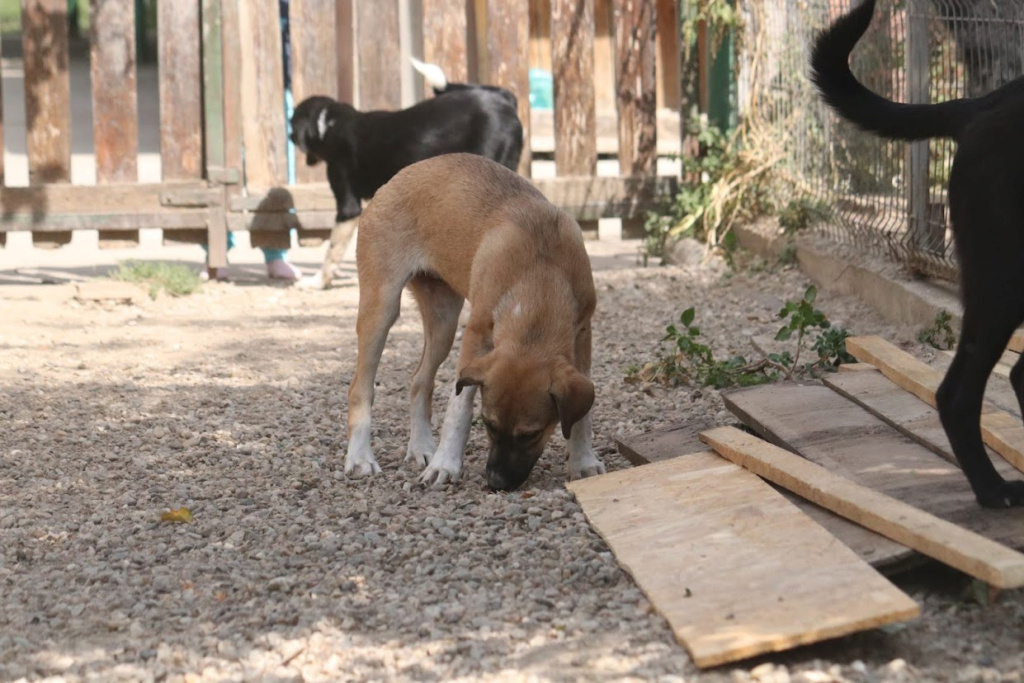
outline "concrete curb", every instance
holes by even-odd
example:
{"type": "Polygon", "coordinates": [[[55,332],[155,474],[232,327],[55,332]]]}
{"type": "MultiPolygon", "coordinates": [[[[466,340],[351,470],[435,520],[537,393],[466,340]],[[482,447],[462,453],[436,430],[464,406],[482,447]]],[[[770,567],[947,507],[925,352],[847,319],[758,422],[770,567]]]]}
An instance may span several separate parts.
{"type": "Polygon", "coordinates": [[[733,228],[740,246],[765,258],[777,260],[791,244],[796,250],[796,260],[801,270],[820,288],[857,297],[877,310],[887,319],[895,323],[916,326],[931,325],[940,311],[944,310],[952,315],[954,327],[960,327],[961,306],[956,288],[951,284],[928,278],[912,279],[905,275],[898,277],[883,272],[878,263],[881,259],[849,258],[831,253],[808,237],[789,238],[768,236],[747,226],[733,228]]]}

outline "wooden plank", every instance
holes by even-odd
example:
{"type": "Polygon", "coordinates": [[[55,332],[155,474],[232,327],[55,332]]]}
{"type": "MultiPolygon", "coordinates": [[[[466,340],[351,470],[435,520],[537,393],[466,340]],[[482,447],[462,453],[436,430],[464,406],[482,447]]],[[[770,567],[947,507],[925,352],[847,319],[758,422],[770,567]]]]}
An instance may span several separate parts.
{"type": "Polygon", "coordinates": [[[204,182],[177,182],[146,184],[130,183],[126,184],[114,183],[98,186],[84,186],[65,184],[57,184],[28,187],[0,187],[0,203],[5,207],[0,217],[0,226],[9,221],[18,221],[38,219],[49,213],[76,214],[155,211],[183,206],[208,206],[212,198],[211,192],[204,182]]]}
{"type": "MultiPolygon", "coordinates": [[[[226,117],[224,93],[224,60],[222,0],[202,0],[203,94],[205,133],[204,137],[206,176],[211,182],[225,182],[227,176],[226,165],[227,158],[226,117]]],[[[221,201],[220,205],[210,210],[207,241],[207,267],[210,275],[216,277],[216,270],[227,266],[227,234],[225,210],[226,189],[221,189],[219,194],[221,201]]]]}
{"type": "MultiPolygon", "coordinates": [[[[321,19],[336,16],[335,0],[291,0],[289,7],[290,16],[292,85],[293,97],[296,104],[313,95],[335,96],[338,78],[338,60],[328,58],[340,43],[337,38],[335,22],[321,19]]],[[[325,165],[314,167],[308,166],[298,152],[295,167],[297,183],[321,181],[325,178],[325,165]]]]}
{"type": "Polygon", "coordinates": [[[261,0],[256,2],[243,1],[240,6],[239,21],[241,40],[241,106],[244,113],[242,122],[245,157],[244,161],[247,187],[265,191],[287,183],[286,134],[284,102],[282,51],[278,3],[261,0]]]}
{"type": "Polygon", "coordinates": [[[240,23],[241,19],[239,0],[221,0],[221,30],[222,52],[224,128],[225,148],[225,167],[242,170],[243,129],[241,108],[242,59],[241,50],[240,23]]]}
{"type": "Polygon", "coordinates": [[[357,81],[356,70],[356,44],[354,26],[354,15],[353,0],[336,0],[336,32],[338,43],[335,49],[337,56],[337,68],[338,80],[336,97],[340,102],[356,104],[357,81]]]}
{"type": "Polygon", "coordinates": [[[679,48],[680,34],[679,14],[677,4],[680,0],[658,0],[656,41],[657,47],[658,76],[656,97],[657,107],[680,110],[680,52],[679,48]]]}
{"type": "Polygon", "coordinates": [[[864,372],[880,374],[874,366],[867,363],[861,363],[843,363],[837,367],[837,372],[842,373],[857,373],[864,372]]]}
{"type": "Polygon", "coordinates": [[[79,230],[109,230],[113,234],[134,232],[141,228],[193,228],[207,225],[208,212],[202,211],[179,211],[172,212],[149,213],[135,212],[64,214],[49,213],[38,220],[11,222],[0,228],[4,234],[8,232],[31,231],[34,236],[39,235],[44,243],[49,241],[45,238],[51,234],[57,234],[79,230]]]}
{"type": "Polygon", "coordinates": [[[22,42],[23,46],[29,180],[31,185],[70,181],[71,137],[67,7],[66,0],[22,0],[22,42]]]}
{"type": "MultiPolygon", "coordinates": [[[[1009,377],[1011,370],[1020,357],[1019,353],[1007,350],[1002,354],[993,371],[995,373],[1003,377],[1009,377]]],[[[951,359],[955,356],[955,350],[941,350],[941,354],[951,359]]]]}
{"type": "MultiPolygon", "coordinates": [[[[655,43],[657,21],[656,12],[656,0],[625,0],[615,3],[613,20],[615,35],[615,86],[618,121],[618,139],[620,175],[633,176],[652,176],[656,174],[657,146],[655,43]]],[[[623,220],[622,231],[624,237],[635,238],[644,237],[644,216],[623,220]]]]}
{"type": "Polygon", "coordinates": [[[552,14],[551,26],[556,149],[555,154],[556,173],[561,176],[596,176],[597,151],[596,146],[596,120],[593,75],[594,13],[593,0],[551,0],[552,14]]]}
{"type": "MultiPolygon", "coordinates": [[[[863,559],[877,569],[906,569],[911,559],[911,552],[907,548],[808,501],[781,488],[782,495],[863,559]]],[[[700,439],[700,432],[713,425],[692,421],[616,440],[619,452],[634,465],[644,465],[663,461],[699,451],[703,445],[700,439]]]]}
{"type": "MultiPolygon", "coordinates": [[[[3,132],[4,126],[3,105],[2,107],[3,97],[3,79],[0,77],[0,188],[5,184],[5,175],[4,164],[3,145],[4,136],[3,132]]],[[[2,45],[0,45],[0,64],[2,64],[3,58],[2,49],[2,45]]],[[[5,243],[4,238],[0,236],[0,247],[4,247],[5,243]]]]}
{"type": "Polygon", "coordinates": [[[1020,331],[1016,331],[1012,337],[1007,347],[1009,350],[1018,353],[1024,353],[1024,332],[1020,331]]]}
{"type": "Polygon", "coordinates": [[[1011,547],[1024,549],[1024,509],[995,510],[980,508],[961,470],[904,436],[867,411],[825,386],[784,383],[731,392],[723,396],[727,407],[755,432],[778,446],[799,454],[837,474],[1011,547]]]}
{"type": "Polygon", "coordinates": [[[358,108],[363,111],[400,109],[402,104],[401,95],[400,30],[399,0],[353,0],[358,78],[358,108]]]}
{"type": "Polygon", "coordinates": [[[163,180],[179,180],[202,178],[203,144],[202,140],[203,122],[201,67],[200,58],[202,45],[200,31],[199,0],[189,0],[177,3],[162,2],[157,4],[158,18],[158,57],[160,112],[161,167],[163,180]]]}
{"type": "Polygon", "coordinates": [[[530,144],[529,61],[529,0],[486,0],[486,69],[481,80],[486,83],[501,86],[511,91],[516,97],[519,118],[523,126],[524,143],[518,171],[525,177],[531,177],[532,152],[530,144]]]}
{"type": "Polygon", "coordinates": [[[655,464],[568,483],[592,526],[608,543],[620,564],[631,574],[699,666],[708,667],[913,618],[919,614],[919,606],[761,480],[712,453],[698,453],[655,464]]]}
{"type": "MultiPolygon", "coordinates": [[[[98,183],[137,181],[138,133],[138,121],[135,31],[135,0],[94,0],[90,8],[91,80],[93,115],[93,133],[98,183]]],[[[99,231],[99,244],[101,248],[137,246],[139,242],[139,231],[120,231],[104,229],[99,231]]]]}
{"type": "MultiPolygon", "coordinates": [[[[1003,411],[1015,417],[1020,418],[1021,410],[1018,399],[1007,378],[1009,374],[1009,367],[1004,375],[998,374],[998,365],[986,384],[985,391],[985,400],[993,407],[1003,411]]],[[[937,353],[927,364],[939,371],[941,377],[945,376],[952,362],[952,357],[944,353],[937,353]]],[[[1002,355],[1007,356],[1017,355],[1008,351],[1002,355]]]]}
{"type": "MultiPolygon", "coordinates": [[[[935,409],[903,390],[883,376],[880,372],[830,375],[824,378],[825,385],[864,408],[883,421],[951,463],[958,466],[947,436],[935,409]]],[[[1005,478],[1016,478],[1020,473],[995,452],[986,449],[997,471],[1005,478]]]]}
{"type": "MultiPolygon", "coordinates": [[[[603,177],[569,177],[536,179],[532,182],[551,202],[565,210],[579,220],[594,219],[604,217],[641,216],[648,210],[653,210],[665,197],[674,195],[677,187],[677,179],[669,176],[639,178],[603,177]]],[[[291,187],[290,191],[296,211],[330,211],[335,205],[334,197],[326,183],[318,183],[291,187]]],[[[264,194],[254,193],[245,197],[238,196],[231,200],[230,211],[258,210],[264,199],[264,194]]]]}
{"type": "MultiPolygon", "coordinates": [[[[936,407],[935,393],[943,377],[943,373],[931,367],[879,337],[865,337],[847,338],[847,350],[858,359],[875,365],[887,377],[933,407],[936,407]]],[[[1020,449],[1024,441],[1024,424],[1018,419],[1000,410],[987,401],[982,406],[981,427],[983,442],[1000,454],[1017,469],[1024,471],[1024,452],[1020,449]]]]}
{"type": "Polygon", "coordinates": [[[135,55],[135,0],[93,0],[91,8],[91,75],[97,183],[137,181],[138,126],[137,85],[135,55]]]}
{"type": "Polygon", "coordinates": [[[732,427],[722,427],[702,433],[702,439],[718,452],[737,464],[812,501],[903,544],[996,587],[1004,589],[1024,586],[1024,554],[907,504],[849,480],[803,458],[732,427]]]}
{"type": "Polygon", "coordinates": [[[706,421],[689,421],[642,433],[615,439],[619,453],[634,465],[640,466],[670,459],[701,450],[702,444],[699,438],[699,432],[710,426],[706,421]]]}
{"type": "MultiPolygon", "coordinates": [[[[595,29],[593,0],[551,0],[552,11],[551,30],[551,44],[553,71],[555,159],[556,174],[560,176],[596,176],[597,162],[595,93],[593,77],[594,71],[594,43],[595,29]]],[[[580,228],[591,237],[597,236],[598,225],[596,220],[589,219],[581,222],[580,228]]]]}
{"type": "Polygon", "coordinates": [[[450,82],[468,82],[468,70],[467,5],[466,0],[422,0],[424,61],[441,66],[450,82]]]}

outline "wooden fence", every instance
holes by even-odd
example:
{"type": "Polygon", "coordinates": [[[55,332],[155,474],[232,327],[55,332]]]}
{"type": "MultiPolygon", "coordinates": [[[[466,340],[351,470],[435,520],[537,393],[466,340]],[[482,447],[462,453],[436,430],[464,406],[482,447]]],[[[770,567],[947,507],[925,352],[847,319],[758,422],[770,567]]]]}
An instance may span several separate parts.
{"type": "MultiPolygon", "coordinates": [[[[296,228],[302,244],[325,239],[333,223],[334,203],[322,167],[296,167],[295,183],[289,185],[282,43],[278,0],[161,0],[157,5],[161,183],[137,183],[138,121],[134,0],[93,0],[90,20],[93,129],[97,186],[70,185],[70,117],[66,0],[23,0],[22,24],[29,187],[5,186],[0,161],[0,246],[9,231],[30,230],[37,244],[66,245],[74,229],[99,229],[101,244],[137,244],[139,228],[161,228],[166,239],[210,244],[209,266],[226,265],[226,230],[249,230],[254,246],[288,247],[288,228],[296,228]]],[[[289,0],[292,89],[296,103],[311,94],[332,94],[363,109],[402,107],[423,87],[410,78],[407,54],[418,54],[440,65],[453,80],[467,79],[506,86],[517,95],[524,126],[530,125],[529,67],[551,68],[554,87],[554,177],[533,181],[552,201],[574,214],[585,231],[596,233],[596,221],[603,217],[622,217],[625,230],[637,233],[645,211],[674,190],[675,178],[657,176],[657,102],[678,107],[677,0],[289,0]],[[597,177],[597,98],[614,99],[621,175],[597,177]],[[610,69],[611,86],[594,83],[610,69]]],[[[520,170],[529,177],[531,154],[528,144],[520,170]]]]}

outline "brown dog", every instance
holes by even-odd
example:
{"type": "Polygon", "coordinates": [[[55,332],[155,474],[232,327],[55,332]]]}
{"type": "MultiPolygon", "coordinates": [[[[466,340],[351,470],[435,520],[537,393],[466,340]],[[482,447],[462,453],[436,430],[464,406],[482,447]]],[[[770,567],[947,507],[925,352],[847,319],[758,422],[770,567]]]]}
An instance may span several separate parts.
{"type": "Polygon", "coordinates": [[[530,182],[501,165],[478,155],[450,154],[418,162],[404,169],[378,191],[362,216],[357,239],[357,264],[360,295],[357,326],[358,346],[357,368],[349,390],[348,448],[344,472],[355,477],[380,472],[370,446],[371,416],[375,375],[390,328],[398,317],[402,290],[408,286],[420,307],[424,328],[424,350],[411,384],[411,432],[406,458],[426,466],[420,481],[441,484],[460,478],[477,386],[482,394],[482,417],[491,444],[486,470],[488,484],[494,489],[514,489],[525,481],[558,423],[569,442],[568,473],[570,480],[606,471],[593,451],[590,414],[595,390],[589,378],[591,358],[591,319],[596,300],[590,265],[578,224],[569,215],[552,205],[530,182]],[[436,452],[431,427],[431,403],[436,371],[451,350],[462,305],[467,298],[471,305],[453,388],[436,452]]]}

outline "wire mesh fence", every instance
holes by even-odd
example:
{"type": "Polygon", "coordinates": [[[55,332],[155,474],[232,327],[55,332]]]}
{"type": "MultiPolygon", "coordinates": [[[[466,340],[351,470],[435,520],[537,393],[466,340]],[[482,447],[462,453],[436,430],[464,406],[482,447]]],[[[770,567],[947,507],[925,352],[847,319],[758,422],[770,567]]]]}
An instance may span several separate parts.
{"type": "MultiPolygon", "coordinates": [[[[835,116],[818,98],[807,74],[810,45],[819,31],[851,7],[851,0],[745,0],[745,47],[740,76],[740,105],[751,125],[770,131],[787,142],[783,166],[805,194],[831,205],[834,220],[821,228],[834,239],[869,252],[885,254],[920,272],[955,280],[957,270],[948,220],[946,188],[954,147],[950,140],[934,140],[916,143],[888,142],[860,131],[835,116]]],[[[871,27],[850,56],[853,71],[864,84],[885,97],[902,102],[936,102],[984,94],[1024,73],[1024,0],[880,0],[871,27]]]]}

